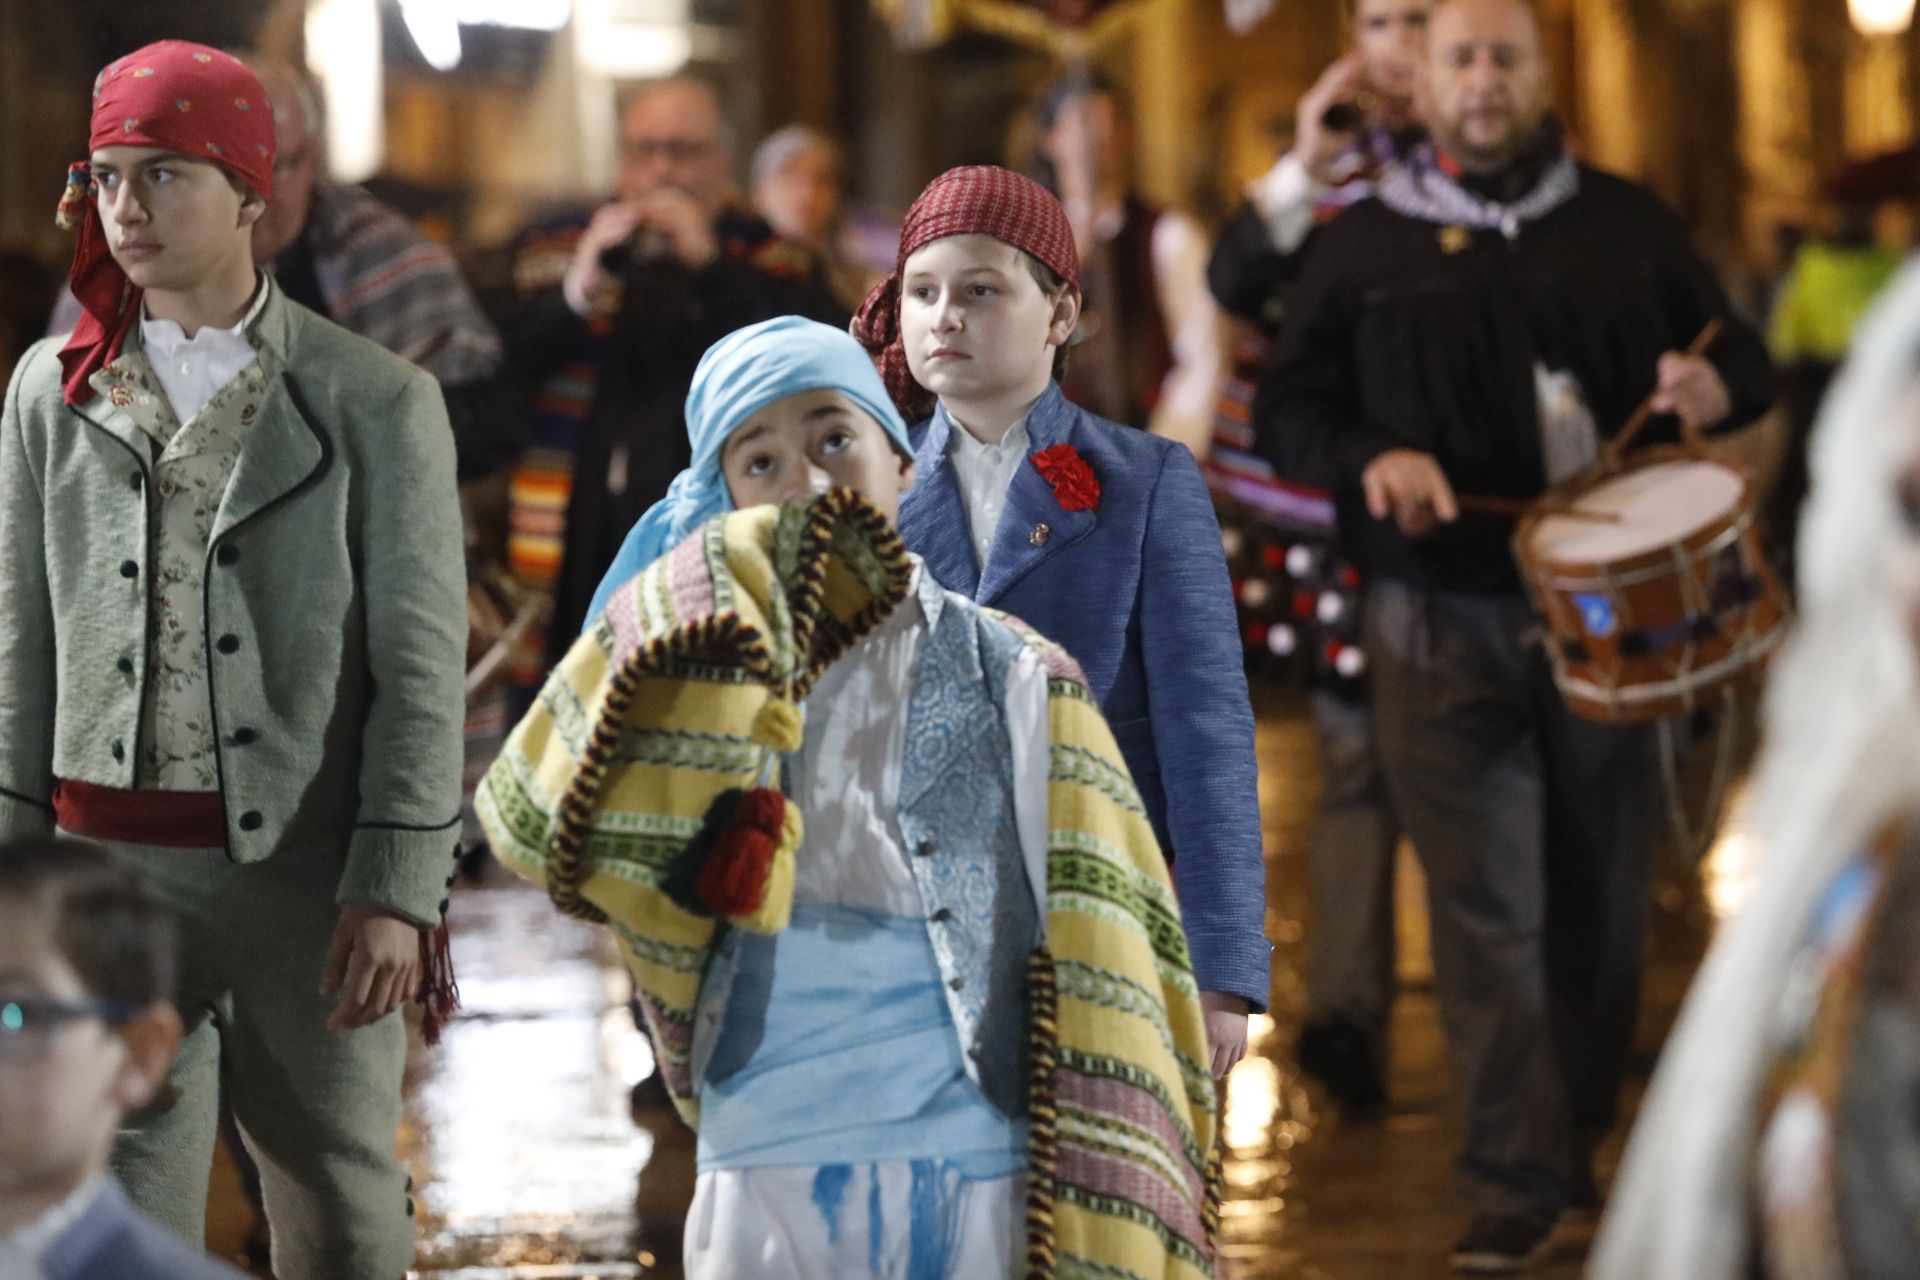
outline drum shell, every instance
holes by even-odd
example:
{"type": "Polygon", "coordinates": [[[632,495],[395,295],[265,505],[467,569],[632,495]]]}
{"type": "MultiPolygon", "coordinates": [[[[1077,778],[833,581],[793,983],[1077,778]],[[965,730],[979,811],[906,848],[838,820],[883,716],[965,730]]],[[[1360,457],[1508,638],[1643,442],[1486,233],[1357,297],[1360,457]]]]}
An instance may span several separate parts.
{"type": "Polygon", "coordinates": [[[1787,611],[1782,591],[1763,550],[1751,485],[1745,472],[1682,446],[1641,451],[1620,471],[1580,477],[1548,492],[1516,528],[1512,548],[1534,604],[1544,619],[1555,681],[1572,711],[1587,718],[1612,723],[1648,722],[1691,712],[1727,691],[1755,684],[1782,635],[1787,611]],[[1742,486],[1733,508],[1672,543],[1610,561],[1582,561],[1547,557],[1535,549],[1533,536],[1545,518],[1622,474],[1671,461],[1709,462],[1738,474],[1742,486]],[[1600,600],[1614,625],[1599,631],[1588,625],[1588,611],[1600,600]]]}

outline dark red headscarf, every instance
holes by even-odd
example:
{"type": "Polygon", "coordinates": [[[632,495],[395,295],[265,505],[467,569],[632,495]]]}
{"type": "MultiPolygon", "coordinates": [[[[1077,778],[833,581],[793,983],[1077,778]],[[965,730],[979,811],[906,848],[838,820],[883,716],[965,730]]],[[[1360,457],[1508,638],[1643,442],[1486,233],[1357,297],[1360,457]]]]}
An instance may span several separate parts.
{"type": "MultiPolygon", "coordinates": [[[[215,163],[244,182],[265,200],[271,197],[275,154],[272,106],[257,76],[231,55],[194,43],[162,40],[109,64],[96,78],[89,150],[112,146],[158,148],[215,163]]],[[[92,196],[88,167],[83,161],[69,169],[67,193],[60,206],[60,225],[80,228],[69,283],[84,312],[61,356],[65,402],[84,405],[95,396],[87,378],[117,355],[140,308],[140,294],[113,258],[92,196]]]]}
{"type": "Polygon", "coordinates": [[[912,378],[900,330],[901,278],[909,255],[935,240],[962,234],[982,234],[1004,242],[1031,255],[1078,289],[1079,265],[1072,228],[1058,199],[1039,183],[997,165],[953,168],[934,180],[915,201],[904,220],[895,271],[872,290],[856,314],[851,329],[871,354],[894,401],[909,424],[921,420],[933,411],[933,397],[912,378]]]}

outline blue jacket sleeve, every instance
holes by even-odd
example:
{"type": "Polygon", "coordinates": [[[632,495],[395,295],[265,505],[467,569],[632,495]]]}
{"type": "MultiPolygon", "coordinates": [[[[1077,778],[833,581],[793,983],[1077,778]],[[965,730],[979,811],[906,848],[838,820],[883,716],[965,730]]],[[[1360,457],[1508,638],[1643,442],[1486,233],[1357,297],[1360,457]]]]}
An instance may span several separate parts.
{"type": "Polygon", "coordinates": [[[1174,876],[1200,989],[1242,996],[1264,1010],[1270,995],[1270,945],[1264,936],[1265,876],[1258,804],[1254,725],[1239,639],[1239,628],[1216,515],[1198,467],[1184,446],[1166,449],[1149,508],[1142,559],[1141,626],[1149,715],[1166,798],[1174,876]]]}

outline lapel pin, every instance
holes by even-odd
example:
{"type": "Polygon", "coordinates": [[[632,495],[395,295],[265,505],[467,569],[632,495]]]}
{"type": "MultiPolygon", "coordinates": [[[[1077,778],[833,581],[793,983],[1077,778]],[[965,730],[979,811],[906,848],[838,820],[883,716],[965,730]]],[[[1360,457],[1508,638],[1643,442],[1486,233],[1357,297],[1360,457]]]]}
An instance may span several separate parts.
{"type": "Polygon", "coordinates": [[[1029,536],[1030,545],[1034,547],[1044,547],[1048,542],[1051,531],[1049,525],[1043,522],[1035,525],[1029,536]]]}

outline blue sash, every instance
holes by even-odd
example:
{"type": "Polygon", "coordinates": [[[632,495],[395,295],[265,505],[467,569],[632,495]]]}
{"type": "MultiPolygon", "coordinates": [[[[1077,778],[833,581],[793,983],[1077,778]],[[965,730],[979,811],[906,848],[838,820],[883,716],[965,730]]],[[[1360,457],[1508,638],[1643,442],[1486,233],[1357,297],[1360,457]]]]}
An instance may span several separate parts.
{"type": "Polygon", "coordinates": [[[963,1167],[969,1177],[1001,1177],[1026,1167],[1025,1122],[999,1112],[967,1075],[924,920],[814,904],[799,904],[787,929],[774,936],[731,932],[724,943],[736,968],[726,1018],[700,1087],[699,1169],[824,1165],[871,1161],[937,1159],[963,1167]]]}

